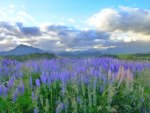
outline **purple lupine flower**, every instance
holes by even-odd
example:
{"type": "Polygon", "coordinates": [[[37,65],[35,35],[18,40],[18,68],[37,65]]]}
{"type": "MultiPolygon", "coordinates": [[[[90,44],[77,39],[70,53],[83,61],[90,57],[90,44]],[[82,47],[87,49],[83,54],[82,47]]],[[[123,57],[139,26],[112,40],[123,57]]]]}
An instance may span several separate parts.
{"type": "Polygon", "coordinates": [[[62,86],[61,92],[64,97],[65,94],[65,90],[66,88],[64,84],[62,86]]]}
{"type": "Polygon", "coordinates": [[[19,92],[22,94],[24,93],[25,87],[23,82],[21,81],[18,87],[19,92]]]}
{"type": "Polygon", "coordinates": [[[31,94],[32,98],[33,101],[35,97],[35,96],[34,92],[32,92],[32,96],[31,94]]]}
{"type": "Polygon", "coordinates": [[[46,84],[47,78],[45,74],[44,73],[43,71],[42,74],[40,78],[43,84],[46,84]]]}
{"type": "Polygon", "coordinates": [[[19,96],[19,92],[18,88],[16,88],[12,96],[12,101],[15,102],[16,101],[18,96],[19,96]]]}
{"type": "Polygon", "coordinates": [[[3,93],[4,97],[6,97],[8,92],[8,88],[4,86],[3,89],[3,93]]]}
{"type": "Polygon", "coordinates": [[[88,78],[84,78],[84,82],[87,86],[90,82],[88,78]]]}
{"type": "Polygon", "coordinates": [[[39,113],[38,109],[36,107],[34,110],[34,113],[39,113]]]}
{"type": "Polygon", "coordinates": [[[0,96],[4,95],[3,94],[3,87],[4,86],[0,85],[0,96]]]}
{"type": "Polygon", "coordinates": [[[14,77],[11,77],[7,84],[10,89],[13,85],[15,80],[15,78],[14,77]]]}
{"type": "Polygon", "coordinates": [[[100,93],[102,93],[104,89],[104,86],[102,84],[100,87],[100,93]]]}
{"type": "Polygon", "coordinates": [[[0,85],[0,96],[2,96],[6,97],[8,92],[8,88],[2,85],[0,85]]]}
{"type": "Polygon", "coordinates": [[[33,87],[32,76],[30,76],[30,80],[29,82],[31,89],[33,87]]]}
{"type": "Polygon", "coordinates": [[[40,80],[38,79],[37,78],[35,82],[37,87],[40,87],[40,80]]]}
{"type": "Polygon", "coordinates": [[[51,78],[49,77],[48,76],[47,81],[48,85],[52,84],[51,83],[51,78]]]}
{"type": "Polygon", "coordinates": [[[56,113],[61,113],[64,108],[65,110],[65,105],[62,103],[58,104],[58,105],[56,109],[56,113]]]}
{"type": "Polygon", "coordinates": [[[78,95],[77,98],[77,103],[80,103],[81,99],[78,95]]]}
{"type": "Polygon", "coordinates": [[[96,90],[97,84],[96,78],[95,80],[94,78],[93,85],[93,89],[96,90]]]}

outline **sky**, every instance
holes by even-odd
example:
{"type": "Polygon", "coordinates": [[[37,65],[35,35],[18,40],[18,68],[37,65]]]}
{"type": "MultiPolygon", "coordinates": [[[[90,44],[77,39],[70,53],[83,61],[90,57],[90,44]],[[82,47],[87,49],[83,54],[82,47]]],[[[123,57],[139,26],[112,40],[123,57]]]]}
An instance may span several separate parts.
{"type": "MultiPolygon", "coordinates": [[[[144,44],[150,45],[150,6],[149,8],[150,0],[0,0],[0,51],[4,51],[12,49],[20,44],[24,44],[32,46],[37,47],[44,50],[63,51],[80,51],[90,49],[97,49],[102,50],[104,49],[130,46],[133,48],[140,47],[143,49],[144,44]]],[[[146,48],[150,47],[146,45],[146,48]]]]}

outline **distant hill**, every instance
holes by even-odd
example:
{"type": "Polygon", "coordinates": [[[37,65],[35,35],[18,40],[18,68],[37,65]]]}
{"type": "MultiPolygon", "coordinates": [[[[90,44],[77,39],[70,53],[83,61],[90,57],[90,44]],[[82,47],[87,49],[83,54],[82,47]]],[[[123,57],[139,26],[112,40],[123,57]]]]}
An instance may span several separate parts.
{"type": "Polygon", "coordinates": [[[58,56],[69,57],[96,57],[107,56],[111,55],[115,56],[113,55],[126,54],[138,54],[136,53],[143,54],[148,54],[150,53],[150,49],[146,47],[141,48],[143,47],[141,47],[133,48],[129,46],[130,47],[126,47],[122,46],[124,47],[120,46],[122,47],[109,48],[105,50],[89,49],[90,50],[78,51],[69,52],[63,51],[54,53],[58,55],[58,56]]]}
{"type": "Polygon", "coordinates": [[[4,56],[13,55],[22,55],[34,53],[44,53],[46,52],[40,49],[36,48],[35,48],[31,46],[24,45],[20,45],[15,48],[9,51],[1,52],[0,51],[0,56],[4,56]]]}
{"type": "Polygon", "coordinates": [[[112,55],[121,54],[136,54],[137,53],[142,54],[146,54],[150,53],[150,42],[144,42],[140,41],[142,42],[138,41],[139,42],[134,41],[136,42],[122,43],[118,44],[117,46],[113,48],[109,48],[105,50],[100,51],[105,54],[114,54],[112,55]]]}
{"type": "Polygon", "coordinates": [[[145,48],[143,47],[144,48],[140,47],[133,48],[131,47],[117,47],[115,48],[111,48],[104,50],[100,51],[104,54],[108,54],[112,55],[121,54],[138,54],[136,53],[142,54],[146,54],[150,53],[150,49],[146,47],[145,48]]]}

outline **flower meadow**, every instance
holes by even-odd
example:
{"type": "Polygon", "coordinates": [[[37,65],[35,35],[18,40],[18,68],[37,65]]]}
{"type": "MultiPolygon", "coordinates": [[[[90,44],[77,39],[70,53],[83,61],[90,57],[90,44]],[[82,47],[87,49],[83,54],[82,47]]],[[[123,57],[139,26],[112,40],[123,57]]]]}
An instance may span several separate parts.
{"type": "Polygon", "coordinates": [[[133,61],[121,60],[110,58],[104,57],[106,58],[71,58],[73,59],[65,58],[60,58],[37,60],[30,60],[22,62],[6,59],[2,59],[0,62],[0,113],[150,113],[150,86],[149,82],[150,74],[150,62],[142,61],[133,61]]]}

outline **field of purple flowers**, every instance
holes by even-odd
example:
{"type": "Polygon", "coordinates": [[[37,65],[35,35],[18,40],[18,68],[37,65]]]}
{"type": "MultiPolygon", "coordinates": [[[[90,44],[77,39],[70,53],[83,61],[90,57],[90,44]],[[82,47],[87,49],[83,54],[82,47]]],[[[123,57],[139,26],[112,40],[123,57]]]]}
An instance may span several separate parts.
{"type": "Polygon", "coordinates": [[[2,59],[0,62],[0,113],[65,113],[150,113],[150,84],[148,83],[150,79],[150,62],[142,61],[131,61],[121,60],[109,58],[90,58],[82,59],[76,58],[72,59],[66,58],[55,58],[57,59],[45,60],[47,59],[39,60],[31,60],[23,62],[19,62],[14,60],[2,59]]]}

